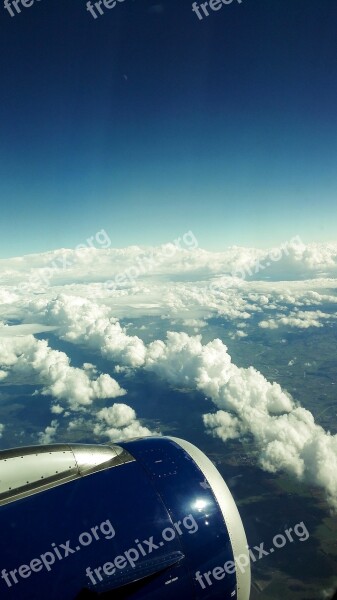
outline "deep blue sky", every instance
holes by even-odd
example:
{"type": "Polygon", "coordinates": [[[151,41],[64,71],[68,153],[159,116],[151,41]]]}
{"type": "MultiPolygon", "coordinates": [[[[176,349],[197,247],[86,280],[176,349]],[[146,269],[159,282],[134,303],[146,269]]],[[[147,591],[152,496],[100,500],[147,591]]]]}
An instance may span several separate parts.
{"type": "Polygon", "coordinates": [[[243,0],[241,6],[236,1],[200,21],[192,12],[190,0],[126,0],[95,20],[86,9],[86,0],[38,0],[12,19],[0,4],[0,67],[1,71],[0,140],[0,184],[1,204],[0,253],[2,257],[77,245],[104,227],[108,231],[114,246],[164,243],[192,228],[203,248],[220,249],[232,244],[266,246],[300,233],[305,242],[336,239],[337,207],[337,9],[336,0],[243,0]]]}

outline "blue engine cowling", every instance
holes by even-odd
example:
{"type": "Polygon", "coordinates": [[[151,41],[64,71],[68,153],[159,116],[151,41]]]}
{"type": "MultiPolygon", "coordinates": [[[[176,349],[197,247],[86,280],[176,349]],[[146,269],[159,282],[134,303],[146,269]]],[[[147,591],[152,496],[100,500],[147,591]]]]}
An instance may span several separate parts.
{"type": "Polygon", "coordinates": [[[246,537],[236,505],[222,477],[208,458],[192,444],[176,438],[151,437],[108,445],[56,445],[30,447],[0,452],[0,592],[1,598],[17,600],[75,600],[135,598],[140,600],[193,599],[249,600],[250,571],[246,537]]]}

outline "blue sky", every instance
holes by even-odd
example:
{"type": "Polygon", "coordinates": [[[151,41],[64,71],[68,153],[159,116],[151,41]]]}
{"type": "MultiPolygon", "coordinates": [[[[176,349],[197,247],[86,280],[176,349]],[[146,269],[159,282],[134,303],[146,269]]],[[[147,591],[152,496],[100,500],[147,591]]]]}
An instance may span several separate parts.
{"type": "Polygon", "coordinates": [[[334,240],[337,215],[337,124],[336,105],[337,7],[334,0],[315,1],[311,0],[244,0],[222,8],[200,22],[192,12],[189,0],[174,0],[158,2],[127,0],[95,21],[86,10],[85,1],[41,0],[12,18],[0,7],[0,64],[2,84],[0,155],[0,192],[1,196],[0,253],[2,257],[75,246],[104,227],[108,231],[114,246],[161,244],[191,229],[203,247],[220,250],[231,244],[265,247],[299,234],[305,242],[334,240]]]}

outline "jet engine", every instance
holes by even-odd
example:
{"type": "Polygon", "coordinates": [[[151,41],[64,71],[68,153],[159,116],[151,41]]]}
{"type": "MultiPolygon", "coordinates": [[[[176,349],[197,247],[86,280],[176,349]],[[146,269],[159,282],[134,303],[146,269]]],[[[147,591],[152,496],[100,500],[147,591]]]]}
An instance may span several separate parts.
{"type": "Polygon", "coordinates": [[[181,439],[157,436],[104,445],[58,444],[11,449],[0,452],[0,595],[3,600],[88,600],[97,598],[118,600],[123,598],[155,600],[194,599],[248,600],[250,591],[250,568],[246,537],[239,513],[229,489],[213,463],[195,446],[181,439]]]}

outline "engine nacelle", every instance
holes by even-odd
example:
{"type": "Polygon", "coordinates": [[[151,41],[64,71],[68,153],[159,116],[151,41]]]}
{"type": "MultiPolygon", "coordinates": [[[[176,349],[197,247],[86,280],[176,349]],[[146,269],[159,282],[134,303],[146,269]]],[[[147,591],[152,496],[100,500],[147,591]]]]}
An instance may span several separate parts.
{"type": "Polygon", "coordinates": [[[210,460],[192,444],[179,439],[167,437],[150,437],[108,445],[55,445],[20,448],[0,452],[0,592],[1,598],[17,600],[76,600],[133,598],[139,600],[197,599],[248,600],[250,591],[250,568],[246,537],[240,516],[231,494],[220,474],[210,460]]]}

